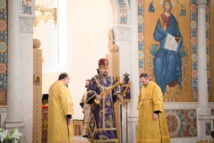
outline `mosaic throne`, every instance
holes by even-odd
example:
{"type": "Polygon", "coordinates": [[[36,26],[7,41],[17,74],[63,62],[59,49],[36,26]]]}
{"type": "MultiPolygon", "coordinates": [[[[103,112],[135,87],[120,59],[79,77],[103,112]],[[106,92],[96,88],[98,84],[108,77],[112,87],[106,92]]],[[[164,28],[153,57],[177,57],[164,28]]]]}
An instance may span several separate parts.
{"type": "MultiPolygon", "coordinates": [[[[183,45],[179,51],[182,57],[182,85],[186,84],[188,80],[188,56],[185,51],[185,45],[184,47],[183,45]]],[[[149,47],[150,51],[150,55],[148,56],[149,72],[149,76],[153,82],[154,80],[155,82],[155,76],[154,67],[153,60],[154,62],[154,57],[159,47],[159,45],[157,44],[152,44],[150,48],[149,47]]],[[[165,91],[164,96],[165,94],[164,98],[164,101],[177,101],[177,99],[179,95],[180,91],[180,87],[176,86],[175,87],[173,91],[172,89],[172,93],[166,93],[165,91]]]]}

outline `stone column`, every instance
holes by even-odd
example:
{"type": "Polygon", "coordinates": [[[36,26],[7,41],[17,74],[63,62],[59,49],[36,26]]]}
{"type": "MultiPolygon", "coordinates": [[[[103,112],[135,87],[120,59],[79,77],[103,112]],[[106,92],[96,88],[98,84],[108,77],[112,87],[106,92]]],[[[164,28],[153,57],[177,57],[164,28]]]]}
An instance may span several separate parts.
{"type": "Polygon", "coordinates": [[[210,133],[213,129],[213,122],[214,116],[211,115],[210,110],[208,106],[208,92],[207,75],[207,71],[206,52],[206,27],[205,14],[205,10],[207,2],[206,0],[197,0],[198,10],[198,93],[199,99],[198,97],[199,105],[199,109],[197,109],[198,117],[198,137],[203,140],[205,139],[209,139],[211,138],[210,133]]]}
{"type": "Polygon", "coordinates": [[[137,0],[133,0],[131,1],[130,2],[131,20],[131,33],[130,44],[131,42],[130,49],[130,60],[131,66],[130,64],[131,71],[130,76],[132,80],[131,92],[132,96],[130,112],[130,116],[134,116],[138,115],[138,113],[136,109],[137,108],[136,104],[138,100],[139,88],[139,69],[138,52],[138,7],[137,0]]]}
{"type": "Polygon", "coordinates": [[[138,1],[136,0],[131,0],[130,3],[130,15],[131,19],[130,21],[131,29],[130,36],[131,34],[130,43],[131,43],[130,48],[130,61],[131,65],[130,66],[131,70],[130,74],[130,78],[132,82],[131,89],[131,100],[129,108],[130,112],[128,120],[129,129],[128,142],[136,142],[136,131],[138,116],[137,104],[138,100],[139,90],[139,70],[138,51],[138,1]]]}
{"type": "Polygon", "coordinates": [[[198,98],[200,105],[199,114],[202,115],[206,115],[210,114],[208,108],[208,94],[207,75],[207,71],[206,52],[206,25],[205,16],[206,0],[197,0],[198,8],[198,92],[199,98],[198,98]]]}
{"type": "Polygon", "coordinates": [[[115,44],[116,45],[119,47],[119,60],[120,70],[120,74],[119,72],[120,77],[123,77],[123,74],[127,72],[128,73],[130,73],[130,42],[129,40],[130,36],[130,26],[126,25],[117,25],[113,27],[114,38],[115,44]]]}
{"type": "MultiPolygon", "coordinates": [[[[131,50],[130,43],[130,26],[126,25],[117,25],[113,27],[114,38],[115,44],[116,45],[119,47],[119,71],[120,81],[124,80],[123,79],[123,74],[128,73],[130,74],[130,66],[131,62],[130,55],[130,48],[131,50]]],[[[125,113],[124,115],[125,110],[126,109],[122,108],[122,130],[121,128],[122,137],[124,138],[126,135],[126,123],[124,122],[126,119],[125,113]]],[[[132,78],[130,75],[130,79],[132,82],[132,78]]],[[[121,139],[123,140],[120,142],[124,142],[124,139],[121,139]]]]}
{"type": "MultiPolygon", "coordinates": [[[[18,123],[22,123],[21,117],[18,111],[20,104],[21,99],[20,96],[20,74],[21,72],[19,58],[20,60],[20,56],[19,51],[20,51],[19,32],[19,1],[15,0],[8,0],[8,70],[7,93],[7,117],[5,122],[6,122],[5,126],[6,128],[15,127],[14,123],[15,124],[18,123]]],[[[16,128],[19,125],[17,124],[16,128]]]]}

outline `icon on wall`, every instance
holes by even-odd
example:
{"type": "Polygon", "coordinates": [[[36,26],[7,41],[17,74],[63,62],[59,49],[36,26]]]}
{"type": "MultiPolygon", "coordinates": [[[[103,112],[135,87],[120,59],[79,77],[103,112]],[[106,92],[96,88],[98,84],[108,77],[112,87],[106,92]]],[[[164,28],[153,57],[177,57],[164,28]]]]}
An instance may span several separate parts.
{"type": "Polygon", "coordinates": [[[42,82],[41,77],[41,75],[35,74],[33,78],[34,84],[39,85],[41,85],[41,80],[42,82]]]}

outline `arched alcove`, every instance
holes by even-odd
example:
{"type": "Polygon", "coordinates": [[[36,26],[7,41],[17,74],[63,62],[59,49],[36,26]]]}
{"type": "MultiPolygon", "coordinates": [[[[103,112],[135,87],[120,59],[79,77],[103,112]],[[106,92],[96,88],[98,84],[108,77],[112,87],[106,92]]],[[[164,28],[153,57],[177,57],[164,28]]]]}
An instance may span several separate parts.
{"type": "MultiPolygon", "coordinates": [[[[56,80],[60,72],[68,72],[70,76],[70,82],[69,87],[74,100],[76,113],[74,117],[78,119],[83,117],[81,112],[77,112],[82,109],[78,104],[85,89],[84,86],[86,79],[89,79],[96,74],[97,65],[97,61],[101,58],[105,57],[105,55],[109,53],[108,48],[108,33],[111,28],[114,31],[115,43],[120,48],[119,55],[129,57],[129,35],[130,31],[129,24],[130,18],[129,5],[128,0],[119,1],[117,0],[109,0],[101,1],[97,0],[89,1],[79,0],[81,1],[69,0],[65,0],[58,2],[57,6],[57,22],[52,19],[46,22],[44,20],[37,24],[42,28],[41,24],[47,24],[51,23],[51,27],[45,26],[45,27],[51,29],[55,21],[55,32],[59,37],[51,40],[50,37],[44,36],[40,36],[44,38],[48,38],[48,40],[43,39],[47,46],[48,45],[53,45],[54,42],[59,44],[49,47],[42,47],[43,51],[43,57],[45,60],[42,67],[46,70],[43,73],[43,83],[42,91],[43,89],[43,94],[48,93],[49,86],[56,80]],[[61,62],[60,57],[65,58],[64,62],[61,62]],[[57,42],[54,40],[60,40],[65,42],[57,42]],[[61,52],[62,48],[67,52],[61,52]],[[46,52],[48,48],[51,52],[46,52]],[[64,57],[60,54],[64,53],[64,57]],[[50,44],[45,42],[49,41],[50,44]],[[50,61],[46,61],[47,58],[50,61]]],[[[129,65],[126,69],[121,71],[120,75],[122,76],[127,70],[128,72],[129,65]]],[[[124,68],[124,60],[122,63],[122,59],[120,59],[122,67],[124,68]]],[[[35,38],[40,38],[38,33],[35,38]]],[[[37,33],[39,29],[35,28],[37,33]]],[[[44,32],[44,28],[40,33],[44,32]]],[[[44,45],[43,42],[40,46],[44,45]]]]}
{"type": "MultiPolygon", "coordinates": [[[[97,64],[99,58],[103,58],[107,54],[109,54],[108,47],[108,30],[113,29],[114,36],[114,40],[115,44],[119,47],[119,64],[121,81],[124,73],[128,72],[132,76],[131,79],[133,79],[133,75],[139,76],[131,71],[132,66],[131,63],[133,63],[131,59],[131,44],[130,11],[130,6],[128,0],[107,0],[103,1],[97,0],[88,1],[80,0],[79,1],[73,0],[60,0],[61,4],[66,3],[63,16],[66,20],[64,24],[63,21],[58,21],[56,25],[56,29],[61,27],[59,25],[63,23],[64,27],[58,30],[64,30],[65,35],[66,39],[64,39],[66,48],[65,56],[66,58],[66,66],[60,67],[56,71],[52,70],[48,72],[43,73],[43,90],[43,94],[47,93],[50,86],[57,78],[60,72],[68,72],[70,76],[70,80],[69,87],[74,103],[74,119],[82,119],[83,116],[81,107],[79,105],[80,100],[85,90],[85,80],[90,78],[96,74],[97,64]]],[[[138,65],[134,63],[136,71],[138,71],[138,65]]],[[[58,5],[58,11],[63,10],[61,9],[58,5]]],[[[52,55],[51,58],[59,58],[52,55]]],[[[59,11],[58,13],[58,20],[60,16],[59,11]]],[[[43,55],[43,59],[44,57],[49,55],[43,55]]],[[[52,19],[52,26],[54,22],[52,19]]],[[[61,50],[60,47],[57,49],[61,50]]],[[[134,47],[137,49],[137,46],[134,47]]],[[[55,62],[53,65],[57,63],[55,62]]],[[[133,38],[137,39],[136,37],[133,38]]]]}

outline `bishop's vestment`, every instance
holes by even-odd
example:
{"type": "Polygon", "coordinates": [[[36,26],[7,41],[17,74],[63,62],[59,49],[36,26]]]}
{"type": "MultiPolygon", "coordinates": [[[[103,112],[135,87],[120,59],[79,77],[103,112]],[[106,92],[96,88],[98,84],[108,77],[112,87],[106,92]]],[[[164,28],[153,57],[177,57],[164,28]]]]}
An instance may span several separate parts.
{"type": "Polygon", "coordinates": [[[118,142],[117,137],[115,120],[114,103],[118,98],[120,92],[118,87],[115,88],[104,97],[101,99],[100,104],[97,104],[93,101],[95,101],[96,95],[100,95],[103,91],[108,89],[109,88],[113,85],[113,83],[110,76],[103,76],[98,74],[91,79],[88,89],[87,99],[89,104],[91,104],[91,112],[92,112],[88,126],[89,132],[89,140],[94,143],[112,142],[110,143],[118,142]]]}

